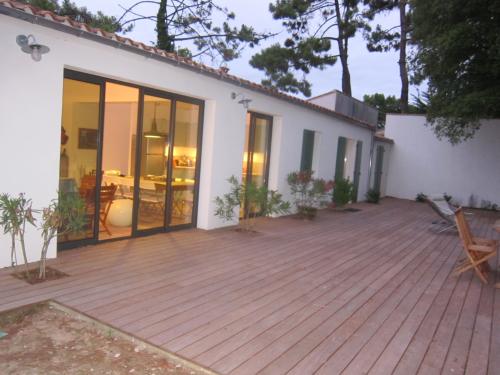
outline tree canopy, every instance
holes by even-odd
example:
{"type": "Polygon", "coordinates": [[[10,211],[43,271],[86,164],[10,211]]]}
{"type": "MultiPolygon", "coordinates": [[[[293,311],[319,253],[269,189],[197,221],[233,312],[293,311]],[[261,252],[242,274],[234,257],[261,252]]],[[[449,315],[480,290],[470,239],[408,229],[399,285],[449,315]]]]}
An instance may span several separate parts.
{"type": "Polygon", "coordinates": [[[59,4],[58,0],[20,0],[26,3],[42,9],[51,11],[61,16],[67,16],[76,21],[81,22],[93,27],[102,29],[108,32],[120,32],[125,33],[131,31],[133,27],[133,23],[124,27],[120,23],[116,17],[106,15],[100,11],[96,13],[92,13],[85,7],[80,7],[69,0],[63,0],[61,4],[59,4]]]}
{"type": "MultiPolygon", "coordinates": [[[[363,102],[377,109],[378,111],[378,116],[377,127],[382,130],[385,126],[386,118],[387,113],[402,113],[400,100],[395,95],[388,95],[386,96],[382,93],[375,93],[375,94],[363,96],[363,102]]],[[[425,94],[423,99],[419,97],[413,97],[414,101],[413,104],[408,104],[407,109],[405,113],[424,114],[426,110],[425,103],[425,94]]]]}
{"type": "Polygon", "coordinates": [[[193,58],[209,57],[212,62],[219,61],[223,63],[239,57],[243,48],[247,46],[253,47],[262,40],[272,36],[272,34],[258,32],[252,27],[244,24],[238,27],[232,26],[231,21],[235,20],[235,14],[225,7],[220,6],[213,0],[160,0],[154,1],[149,0],[137,2],[125,9],[123,14],[118,20],[122,26],[133,24],[140,21],[147,21],[152,22],[156,25],[157,39],[156,44],[158,48],[193,58]],[[158,4],[158,10],[156,15],[141,12],[141,7],[146,4],[158,4]],[[216,21],[223,18],[222,22],[216,21]]]}
{"type": "Polygon", "coordinates": [[[417,82],[428,81],[427,117],[437,136],[446,138],[452,143],[457,143],[472,137],[480,126],[479,119],[500,117],[500,2],[484,0],[460,0],[450,1],[417,0],[413,1],[413,39],[417,48],[416,58],[413,62],[417,82]]]}
{"type": "Polygon", "coordinates": [[[289,36],[282,44],[277,43],[254,55],[250,62],[252,66],[265,72],[266,76],[262,83],[267,86],[272,86],[282,90],[294,93],[301,93],[307,96],[311,96],[311,85],[305,76],[314,68],[323,69],[336,63],[339,58],[342,65],[342,92],[347,95],[352,95],[350,73],[348,63],[349,40],[355,35],[358,30],[366,27],[366,21],[361,15],[359,7],[362,1],[354,0],[277,0],[269,6],[274,19],[281,20],[289,36]]]}
{"type": "Polygon", "coordinates": [[[212,62],[224,63],[239,57],[243,48],[247,46],[253,47],[261,41],[273,35],[269,33],[262,33],[255,31],[253,27],[245,25],[237,27],[230,24],[235,18],[235,14],[224,7],[218,6],[215,0],[150,0],[138,1],[129,7],[123,9],[123,14],[119,17],[105,15],[101,12],[92,13],[85,7],[80,7],[69,0],[63,0],[61,4],[56,0],[23,0],[27,3],[43,9],[52,11],[59,15],[68,16],[77,21],[111,32],[118,32],[125,33],[132,30],[136,22],[147,21],[156,26],[155,30],[157,34],[156,47],[169,52],[174,52],[186,57],[196,58],[209,57],[212,62]],[[158,5],[158,10],[156,14],[142,13],[142,11],[151,12],[151,7],[141,8],[145,5],[158,5]],[[215,21],[222,19],[222,23],[215,21]]]}

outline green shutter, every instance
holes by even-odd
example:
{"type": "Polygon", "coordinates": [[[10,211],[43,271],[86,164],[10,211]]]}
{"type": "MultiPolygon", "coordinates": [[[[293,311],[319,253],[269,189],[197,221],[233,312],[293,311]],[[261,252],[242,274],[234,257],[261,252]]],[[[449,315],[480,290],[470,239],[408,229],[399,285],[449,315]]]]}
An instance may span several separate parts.
{"type": "Polygon", "coordinates": [[[303,135],[302,151],[301,158],[300,170],[303,171],[307,170],[311,171],[312,169],[313,156],[314,148],[314,144],[315,132],[310,130],[304,130],[303,135]]]}
{"type": "Polygon", "coordinates": [[[384,147],[379,145],[378,147],[377,145],[377,150],[375,167],[374,178],[374,182],[373,189],[378,192],[380,192],[381,184],[381,179],[383,171],[382,172],[383,164],[383,159],[385,150],[384,147]]]}
{"type": "Polygon", "coordinates": [[[354,175],[354,179],[353,183],[354,187],[353,201],[357,201],[357,194],[359,186],[359,183],[361,171],[362,149],[362,141],[357,141],[356,146],[356,155],[355,162],[354,175]]]}
{"type": "Polygon", "coordinates": [[[335,176],[335,180],[338,181],[342,179],[343,178],[344,168],[344,162],[346,150],[346,138],[342,137],[339,137],[338,139],[337,156],[336,161],[335,176]]]}

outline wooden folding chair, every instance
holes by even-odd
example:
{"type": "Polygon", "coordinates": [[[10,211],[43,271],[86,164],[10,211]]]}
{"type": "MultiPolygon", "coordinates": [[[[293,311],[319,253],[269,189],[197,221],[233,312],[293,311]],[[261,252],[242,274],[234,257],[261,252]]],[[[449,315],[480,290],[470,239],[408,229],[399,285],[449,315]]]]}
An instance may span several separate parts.
{"type": "Polygon", "coordinates": [[[488,273],[490,269],[488,262],[488,259],[496,255],[497,247],[497,243],[495,240],[480,238],[472,236],[469,226],[465,218],[462,208],[458,208],[455,212],[455,218],[459,235],[461,239],[466,256],[466,258],[460,262],[454,270],[457,275],[473,268],[476,273],[483,283],[488,283],[488,273]]]}
{"type": "Polygon", "coordinates": [[[101,186],[100,195],[100,206],[99,219],[104,229],[108,235],[112,235],[112,234],[108,227],[106,222],[108,214],[115,197],[116,189],[117,191],[117,186],[113,184],[106,186],[101,186]]]}

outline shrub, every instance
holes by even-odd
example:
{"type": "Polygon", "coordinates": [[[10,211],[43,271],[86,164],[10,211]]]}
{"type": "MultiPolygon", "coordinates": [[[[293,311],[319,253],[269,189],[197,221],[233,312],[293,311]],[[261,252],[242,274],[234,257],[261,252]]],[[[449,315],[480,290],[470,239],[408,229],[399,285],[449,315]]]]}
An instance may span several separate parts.
{"type": "Polygon", "coordinates": [[[29,280],[28,262],[24,237],[27,224],[35,225],[35,220],[33,216],[32,201],[25,197],[24,193],[20,193],[17,197],[12,197],[8,194],[0,194],[0,226],[3,228],[4,234],[10,234],[11,240],[11,264],[13,267],[17,265],[16,244],[16,240],[20,242],[22,254],[26,270],[26,276],[29,280]]]}
{"type": "Polygon", "coordinates": [[[366,194],[366,199],[368,203],[375,203],[375,204],[379,203],[380,197],[380,192],[374,189],[370,189],[366,194]]]}
{"type": "Polygon", "coordinates": [[[299,215],[310,218],[312,218],[316,215],[317,209],[325,205],[329,200],[328,196],[333,187],[333,181],[327,181],[323,179],[319,179],[313,178],[314,171],[299,171],[290,173],[287,177],[287,181],[294,199],[294,203],[297,208],[299,215]]]}
{"type": "Polygon", "coordinates": [[[487,200],[481,200],[481,209],[485,210],[494,211],[494,212],[498,211],[498,207],[497,204],[492,204],[491,201],[487,200]]]}
{"type": "Polygon", "coordinates": [[[353,183],[351,183],[349,179],[341,179],[335,182],[335,186],[333,190],[333,201],[335,205],[341,207],[353,200],[354,195],[355,191],[353,183]]]}
{"type": "Polygon", "coordinates": [[[445,192],[443,195],[443,198],[449,203],[451,203],[452,198],[453,197],[445,192]]]}
{"type": "Polygon", "coordinates": [[[274,190],[270,190],[265,186],[258,187],[253,183],[240,183],[234,175],[227,180],[230,184],[230,192],[225,194],[221,197],[215,197],[216,208],[215,215],[221,218],[225,221],[232,221],[241,206],[246,208],[243,212],[243,220],[240,220],[239,224],[244,231],[252,231],[255,227],[255,220],[257,216],[270,216],[276,214],[280,214],[287,213],[290,206],[289,202],[283,201],[281,194],[274,190]]]}
{"type": "Polygon", "coordinates": [[[421,192],[417,194],[415,199],[417,202],[421,202],[421,203],[426,201],[427,197],[424,193],[421,192]]]}

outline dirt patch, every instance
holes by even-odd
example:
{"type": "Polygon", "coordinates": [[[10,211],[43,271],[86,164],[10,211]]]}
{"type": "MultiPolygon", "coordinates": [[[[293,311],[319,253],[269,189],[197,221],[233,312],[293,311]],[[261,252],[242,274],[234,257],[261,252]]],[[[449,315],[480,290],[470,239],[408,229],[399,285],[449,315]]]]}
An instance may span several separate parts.
{"type": "Polygon", "coordinates": [[[39,279],[39,268],[29,269],[27,273],[24,270],[20,269],[15,272],[11,275],[16,278],[20,279],[30,284],[37,284],[43,282],[54,280],[69,276],[65,273],[56,269],[50,267],[46,267],[46,275],[44,279],[39,279]]]}
{"type": "Polygon", "coordinates": [[[48,303],[44,303],[9,311],[0,315],[0,331],[5,331],[8,335],[0,339],[0,361],[3,374],[108,374],[112,375],[125,374],[159,374],[194,375],[207,374],[207,372],[178,363],[141,341],[132,338],[126,339],[123,334],[117,335],[113,329],[104,331],[85,319],[81,319],[76,315],[61,310],[48,303]]]}

